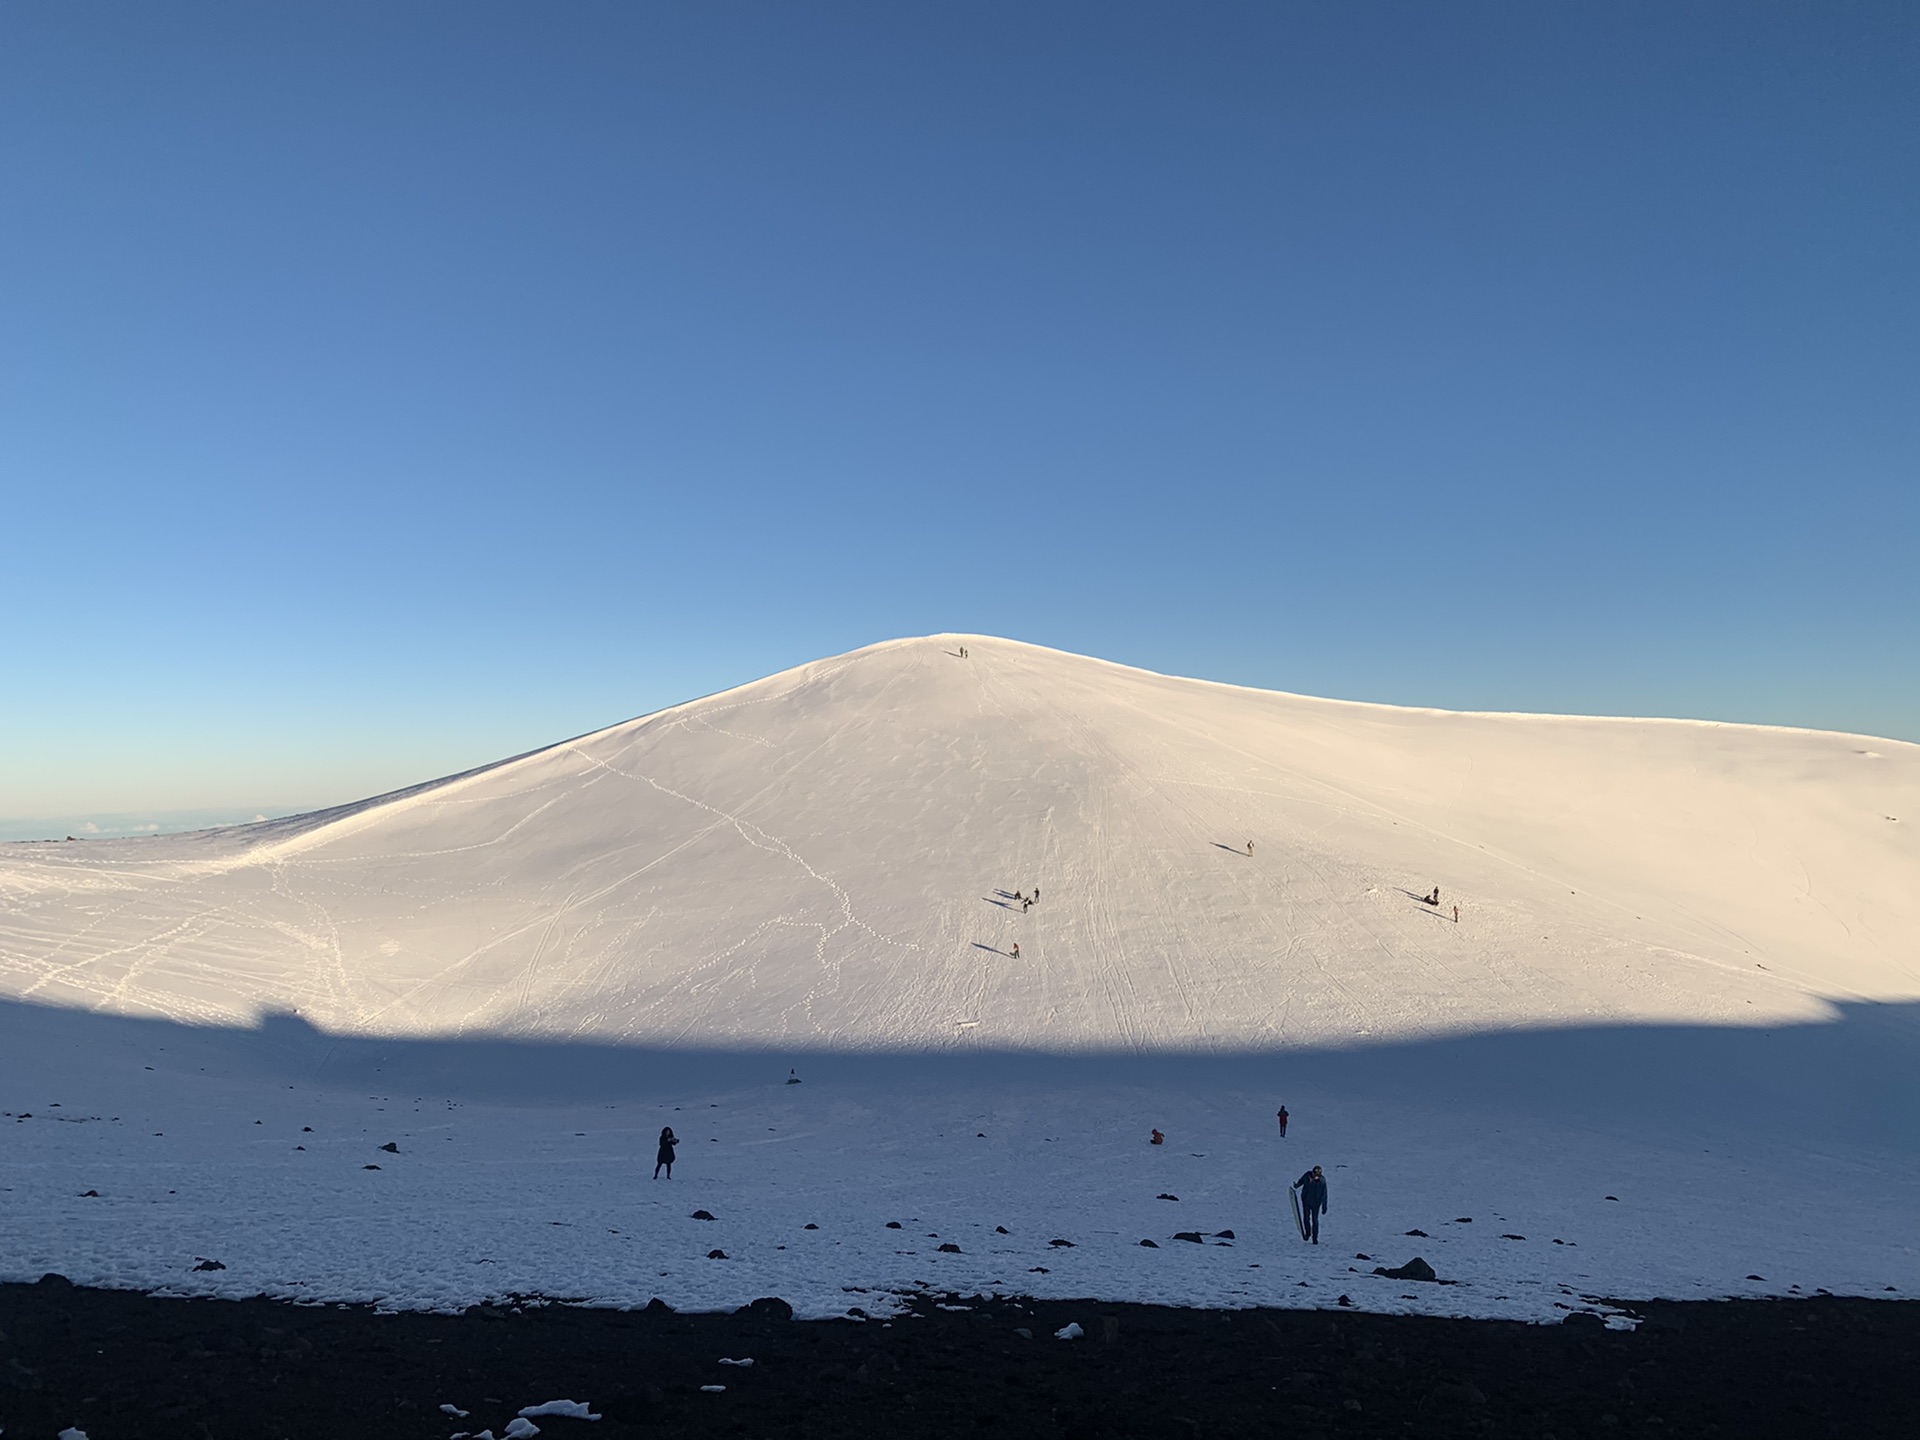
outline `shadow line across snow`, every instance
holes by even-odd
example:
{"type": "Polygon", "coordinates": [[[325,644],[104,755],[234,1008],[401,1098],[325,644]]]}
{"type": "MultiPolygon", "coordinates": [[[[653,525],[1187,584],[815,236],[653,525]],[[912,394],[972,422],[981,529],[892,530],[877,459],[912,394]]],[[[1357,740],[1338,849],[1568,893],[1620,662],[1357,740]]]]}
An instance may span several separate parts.
{"type": "Polygon", "coordinates": [[[793,1068],[803,1080],[887,1089],[1013,1084],[1058,1091],[1084,1087],[1266,1093],[1280,1100],[1307,1092],[1419,1104],[1422,1108],[1545,1117],[1567,1124],[1736,1143],[1741,1135],[1859,1146],[1920,1155],[1920,1003],[1834,1003],[1829,1022],[1749,1028],[1644,1024],[1528,1029],[1415,1040],[1242,1052],[1052,1053],[996,1049],[962,1039],[946,1050],[908,1052],[810,1045],[674,1046],[503,1037],[385,1038],[328,1034],[295,1015],[268,1014],[254,1028],[200,1026],[0,1000],[0,1086],[15,1091],[37,1079],[31,1093],[0,1094],[0,1107],[47,1099],[37,1092],[68,1077],[132,1067],[229,1079],[315,1084],[343,1090],[387,1089],[476,1101],[537,1105],[782,1085],[793,1068]]]}

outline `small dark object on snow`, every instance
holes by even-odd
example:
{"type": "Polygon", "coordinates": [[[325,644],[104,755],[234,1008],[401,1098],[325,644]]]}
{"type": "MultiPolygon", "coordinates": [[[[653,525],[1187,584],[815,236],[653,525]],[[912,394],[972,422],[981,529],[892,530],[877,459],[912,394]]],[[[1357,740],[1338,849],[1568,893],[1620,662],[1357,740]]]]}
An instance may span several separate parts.
{"type": "Polygon", "coordinates": [[[310,1126],[302,1126],[302,1133],[312,1133],[312,1127],[310,1126]]]}
{"type": "Polygon", "coordinates": [[[793,1085],[802,1083],[797,1075],[797,1070],[790,1070],[789,1076],[785,1083],[789,1085],[793,1085]]]}
{"type": "Polygon", "coordinates": [[[1765,1277],[1757,1274],[1750,1274],[1745,1277],[1751,1281],[1765,1282],[1765,1277]]]}
{"type": "Polygon", "coordinates": [[[1603,1198],[1608,1201],[1618,1202],[1618,1196],[1608,1195],[1603,1198]]]}
{"type": "Polygon", "coordinates": [[[1197,1232],[1187,1231],[1185,1232],[1176,1232],[1172,1238],[1198,1244],[1203,1242],[1203,1237],[1197,1232]]]}
{"type": "Polygon", "coordinates": [[[1047,1267],[1030,1267],[1029,1273],[1033,1273],[1046,1274],[1050,1273],[1047,1267]]]}
{"type": "Polygon", "coordinates": [[[977,1132],[976,1138],[986,1138],[985,1133],[983,1132],[977,1132]]]}
{"type": "Polygon", "coordinates": [[[294,1147],[296,1151],[304,1151],[305,1149],[304,1145],[298,1145],[294,1147]]]}
{"type": "Polygon", "coordinates": [[[673,1307],[662,1299],[656,1296],[650,1299],[644,1309],[645,1313],[662,1314],[674,1314],[673,1307]]]}
{"type": "Polygon", "coordinates": [[[950,1242],[945,1242],[937,1247],[940,1253],[945,1253],[958,1254],[963,1253],[961,1249],[957,1244],[950,1242]]]}
{"type": "Polygon", "coordinates": [[[91,1189],[82,1193],[80,1198],[99,1198],[99,1192],[91,1189]]]}
{"type": "Polygon", "coordinates": [[[379,1147],[383,1152],[396,1154],[399,1153],[399,1148],[395,1142],[389,1142],[379,1147]]]}
{"type": "Polygon", "coordinates": [[[762,1297],[754,1300],[737,1312],[747,1314],[758,1318],[785,1321],[791,1321],[793,1317],[793,1309],[790,1303],[778,1297],[762,1297]]]}
{"type": "Polygon", "coordinates": [[[885,1228],[895,1229],[897,1230],[903,1228],[900,1222],[886,1222],[885,1228]]]}
{"type": "Polygon", "coordinates": [[[192,1267],[195,1272],[202,1272],[221,1271],[227,1268],[224,1263],[217,1260],[201,1257],[196,1257],[197,1263],[192,1267]]]}
{"type": "Polygon", "coordinates": [[[1155,1197],[1160,1200],[1178,1202],[1179,1197],[1169,1193],[1161,1193],[1155,1197]]]}
{"type": "Polygon", "coordinates": [[[1003,1226],[995,1226],[995,1233],[1003,1235],[1007,1235],[1011,1233],[1003,1226]]]}
{"type": "Polygon", "coordinates": [[[374,1171],[379,1171],[382,1167],[376,1164],[367,1164],[363,1166],[363,1170],[374,1171]]]}
{"type": "Polygon", "coordinates": [[[1345,1294],[1341,1294],[1337,1299],[1336,1303],[1342,1307],[1351,1307],[1354,1303],[1349,1296],[1345,1294]]]}
{"type": "Polygon", "coordinates": [[[1141,1247],[1150,1248],[1159,1248],[1156,1242],[1149,1238],[1141,1240],[1139,1243],[1141,1247]]]}
{"type": "Polygon", "coordinates": [[[695,1220],[708,1221],[715,1221],[715,1216],[705,1209],[698,1209],[689,1216],[695,1220]]]}
{"type": "Polygon", "coordinates": [[[808,1222],[803,1228],[807,1230],[818,1230],[819,1226],[815,1223],[808,1222]]]}
{"type": "Polygon", "coordinates": [[[1430,1238],[1424,1230],[1413,1229],[1404,1233],[1409,1237],[1430,1238]]]}
{"type": "Polygon", "coordinates": [[[1237,1239],[1235,1232],[1230,1229],[1216,1232],[1215,1239],[1231,1240],[1237,1239]]]}
{"type": "Polygon", "coordinates": [[[1396,1268],[1376,1267],[1373,1273],[1383,1277],[1416,1281],[1433,1282],[1438,1278],[1432,1267],[1422,1257],[1415,1257],[1404,1265],[1396,1268]]]}
{"type": "Polygon", "coordinates": [[[1454,1223],[1473,1223],[1472,1217],[1455,1217],[1454,1223]]]}
{"type": "Polygon", "coordinates": [[[711,1260],[724,1260],[728,1258],[725,1252],[720,1249],[715,1249],[708,1252],[707,1258],[711,1260]]]}
{"type": "Polygon", "coordinates": [[[1523,1235],[1508,1233],[1503,1233],[1500,1238],[1515,1241],[1523,1241],[1527,1238],[1523,1235]]]}
{"type": "Polygon", "coordinates": [[[1372,1257],[1370,1255],[1363,1253],[1357,1253],[1354,1257],[1355,1259],[1365,1261],[1371,1261],[1372,1257]]]}
{"type": "Polygon", "coordinates": [[[1604,1322],[1600,1316],[1592,1312],[1584,1311],[1573,1311],[1563,1317],[1562,1324],[1570,1326],[1596,1328],[1604,1328],[1604,1322]]]}
{"type": "Polygon", "coordinates": [[[56,1272],[49,1272],[42,1275],[36,1283],[41,1286],[52,1289],[67,1288],[73,1288],[73,1282],[67,1277],[56,1272]]]}
{"type": "Polygon", "coordinates": [[[1055,1238],[1048,1242],[1051,1247],[1062,1248],[1074,1248],[1074,1242],[1060,1238],[1055,1238]]]}

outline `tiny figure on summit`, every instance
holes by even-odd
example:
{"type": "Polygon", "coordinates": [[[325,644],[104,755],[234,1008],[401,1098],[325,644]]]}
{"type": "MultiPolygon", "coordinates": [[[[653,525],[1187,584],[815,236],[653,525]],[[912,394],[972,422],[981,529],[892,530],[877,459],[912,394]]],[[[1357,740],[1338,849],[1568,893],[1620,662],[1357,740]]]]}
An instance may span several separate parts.
{"type": "Polygon", "coordinates": [[[679,1141],[670,1127],[664,1127],[660,1135],[653,1179],[658,1180],[663,1166],[670,1181],[672,1177],[671,1173],[674,1160],[674,1151],[679,1141]]]}
{"type": "Polygon", "coordinates": [[[1297,1180],[1292,1187],[1300,1192],[1302,1239],[1310,1239],[1313,1244],[1319,1244],[1319,1215],[1328,1210],[1327,1195],[1327,1183],[1321,1166],[1316,1165],[1297,1180]]]}
{"type": "Polygon", "coordinates": [[[1278,1127],[1281,1137],[1285,1138],[1290,1117],[1287,1109],[1283,1104],[1277,1112],[1278,1127]]]}

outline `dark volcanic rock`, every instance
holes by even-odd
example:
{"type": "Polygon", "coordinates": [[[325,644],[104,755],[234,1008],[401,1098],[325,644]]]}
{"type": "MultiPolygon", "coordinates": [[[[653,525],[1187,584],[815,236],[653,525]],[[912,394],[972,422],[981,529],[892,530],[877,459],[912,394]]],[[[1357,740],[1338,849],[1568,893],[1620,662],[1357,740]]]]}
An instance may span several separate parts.
{"type": "Polygon", "coordinates": [[[1404,1265],[1396,1268],[1376,1267],[1373,1273],[1385,1277],[1406,1280],[1432,1282],[1437,1280],[1436,1272],[1422,1257],[1415,1257],[1404,1265]]]}

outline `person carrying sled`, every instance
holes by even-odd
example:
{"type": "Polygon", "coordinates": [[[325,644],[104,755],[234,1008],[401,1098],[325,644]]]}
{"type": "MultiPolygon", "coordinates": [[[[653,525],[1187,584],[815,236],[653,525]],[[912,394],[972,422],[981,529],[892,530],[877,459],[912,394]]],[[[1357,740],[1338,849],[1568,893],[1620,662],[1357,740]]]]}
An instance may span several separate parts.
{"type": "Polygon", "coordinates": [[[658,1180],[663,1166],[670,1181],[675,1149],[679,1141],[670,1127],[664,1127],[660,1135],[653,1178],[658,1180]]]}
{"type": "Polygon", "coordinates": [[[1321,1166],[1316,1165],[1295,1182],[1292,1188],[1299,1190],[1304,1238],[1309,1238],[1314,1245],[1319,1243],[1319,1215],[1328,1210],[1327,1195],[1327,1183],[1321,1166]]]}

